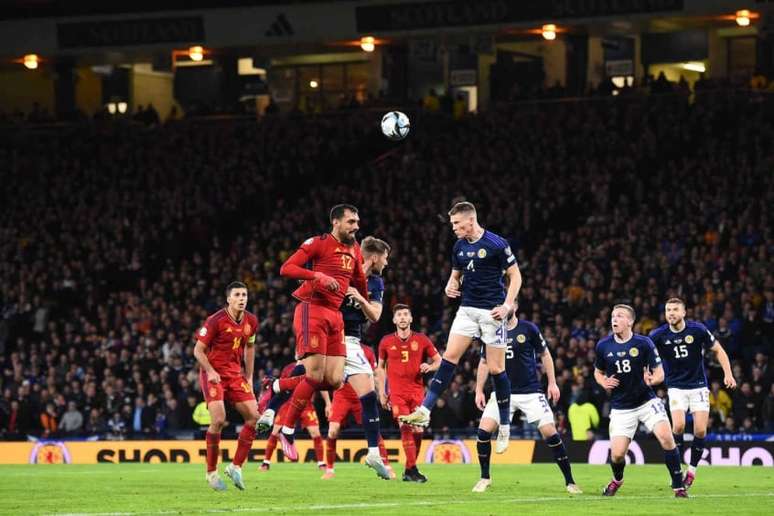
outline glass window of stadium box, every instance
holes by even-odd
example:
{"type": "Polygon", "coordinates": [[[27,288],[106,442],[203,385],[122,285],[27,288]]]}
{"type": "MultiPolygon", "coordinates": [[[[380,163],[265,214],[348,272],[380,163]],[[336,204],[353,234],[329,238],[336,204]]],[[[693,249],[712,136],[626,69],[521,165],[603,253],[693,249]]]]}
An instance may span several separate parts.
{"type": "Polygon", "coordinates": [[[338,109],[349,105],[353,98],[362,103],[367,97],[369,74],[369,64],[365,62],[351,62],[347,63],[337,63],[272,67],[269,72],[269,84],[276,101],[284,111],[296,107],[303,112],[318,112],[338,109]]]}

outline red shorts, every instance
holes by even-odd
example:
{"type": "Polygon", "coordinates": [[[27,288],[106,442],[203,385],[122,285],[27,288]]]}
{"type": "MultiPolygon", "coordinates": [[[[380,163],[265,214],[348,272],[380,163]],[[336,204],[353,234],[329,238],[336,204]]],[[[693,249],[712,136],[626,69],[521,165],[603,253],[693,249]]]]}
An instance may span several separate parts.
{"type": "MultiPolygon", "coordinates": [[[[307,405],[307,406],[302,412],[299,418],[299,421],[303,429],[313,426],[319,426],[319,421],[314,405],[310,400],[307,405]]],[[[274,425],[284,425],[284,420],[290,405],[287,403],[283,405],[274,421],[274,425]]]]}
{"type": "Polygon", "coordinates": [[[226,378],[222,377],[220,383],[211,383],[207,381],[207,374],[202,368],[200,371],[200,384],[206,402],[217,401],[227,401],[235,403],[255,400],[255,396],[247,380],[242,376],[226,378]]]}
{"type": "Polygon", "coordinates": [[[315,305],[305,302],[299,302],[295,309],[293,324],[296,338],[296,358],[301,359],[308,355],[315,354],[320,354],[328,356],[346,356],[346,349],[344,341],[344,325],[341,312],[319,305],[315,305]]]}
{"type": "Polygon", "coordinates": [[[393,417],[397,420],[399,416],[409,415],[418,407],[421,405],[424,398],[424,393],[420,391],[413,393],[390,393],[389,398],[390,404],[391,404],[393,417]]]}
{"type": "Polygon", "coordinates": [[[346,421],[351,412],[355,420],[358,425],[362,425],[362,409],[360,400],[354,390],[349,384],[345,384],[343,387],[334,392],[329,422],[333,422],[341,424],[346,421]]]}

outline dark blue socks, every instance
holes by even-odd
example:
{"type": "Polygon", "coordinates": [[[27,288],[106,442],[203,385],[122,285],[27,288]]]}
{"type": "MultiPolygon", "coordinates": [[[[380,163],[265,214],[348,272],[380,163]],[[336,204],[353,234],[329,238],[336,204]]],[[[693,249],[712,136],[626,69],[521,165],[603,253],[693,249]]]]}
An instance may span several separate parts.
{"type": "Polygon", "coordinates": [[[482,429],[478,429],[477,451],[481,472],[481,479],[490,479],[490,468],[491,446],[491,433],[482,429]]]}
{"type": "Polygon", "coordinates": [[[457,366],[443,358],[440,366],[430,383],[429,387],[422,405],[429,410],[432,410],[437,400],[450,384],[457,366]]]}
{"type": "Polygon", "coordinates": [[[378,447],[380,431],[380,423],[377,397],[375,391],[370,392],[360,398],[363,415],[363,425],[369,448],[378,447]]]}

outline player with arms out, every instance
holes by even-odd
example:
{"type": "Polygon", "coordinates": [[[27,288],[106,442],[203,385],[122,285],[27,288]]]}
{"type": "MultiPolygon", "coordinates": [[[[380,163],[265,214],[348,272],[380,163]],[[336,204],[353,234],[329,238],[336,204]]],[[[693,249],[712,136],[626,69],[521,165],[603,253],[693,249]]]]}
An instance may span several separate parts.
{"type": "Polygon", "coordinates": [[[231,282],[226,289],[227,307],[209,316],[199,331],[194,349],[194,355],[200,366],[200,384],[211,419],[206,435],[207,483],[214,489],[220,491],[225,490],[226,486],[219,476],[217,470],[221,432],[225,424],[226,413],[224,401],[230,401],[243,418],[245,423],[239,435],[237,449],[232,463],[224,471],[238,489],[244,490],[241,467],[246,459],[255,437],[255,427],[258,417],[257,405],[253,390],[253,377],[255,353],[254,345],[258,322],[257,317],[246,310],[248,291],[243,282],[231,282]],[[244,375],[241,367],[244,358],[244,375]]]}
{"type": "MultiPolygon", "coordinates": [[[[529,423],[536,423],[539,431],[552,451],[555,459],[564,477],[567,492],[571,494],[582,494],[581,489],[576,485],[572,475],[570,462],[564,445],[554,423],[554,417],[545,396],[541,390],[537,367],[538,356],[548,379],[547,386],[548,399],[555,403],[560,399],[560,391],[557,385],[553,360],[541,332],[534,323],[516,318],[515,311],[506,324],[506,369],[511,383],[510,414],[511,419],[517,409],[523,413],[529,423]]],[[[477,369],[475,401],[478,408],[483,411],[478,431],[477,449],[481,473],[481,477],[471,491],[476,492],[485,492],[492,484],[489,471],[491,454],[491,435],[498,428],[499,413],[494,392],[487,403],[484,388],[489,375],[486,365],[486,356],[483,352],[477,369]]]]}
{"type": "MultiPolygon", "coordinates": [[[[315,391],[326,389],[338,390],[343,381],[346,352],[343,317],[340,308],[351,284],[364,299],[368,296],[361,249],[355,239],[359,226],[358,208],[348,204],[341,204],[333,207],[330,212],[331,232],[307,239],[295,253],[287,259],[280,269],[282,277],[304,281],[293,294],[298,301],[294,315],[294,331],[296,338],[296,356],[303,363],[305,374],[293,391],[281,433],[285,450],[287,441],[291,446],[297,420],[315,391]]],[[[383,473],[383,467],[377,448],[375,455],[370,452],[365,463],[383,473]]]]}
{"type": "Polygon", "coordinates": [[[673,428],[672,430],[682,459],[683,453],[683,435],[685,427],[686,412],[690,411],[693,418],[693,429],[694,437],[691,450],[690,462],[683,481],[687,489],[693,484],[698,463],[702,456],[709,415],[709,392],[704,365],[704,353],[709,350],[715,353],[724,373],[724,385],[732,390],[736,385],[727,354],[711,332],[700,322],[685,319],[686,309],[684,301],[678,298],[670,298],[665,305],[665,316],[667,323],[652,331],[650,335],[663,360],[673,428]]]}
{"type": "Polygon", "coordinates": [[[499,236],[481,227],[478,223],[475,206],[468,202],[459,202],[454,205],[448,213],[453,230],[458,239],[453,248],[451,259],[452,271],[445,289],[446,295],[451,298],[461,297],[461,303],[450,330],[450,334],[440,367],[432,380],[422,405],[408,416],[401,416],[401,421],[410,425],[427,426],[430,420],[430,413],[436,401],[449,385],[453,377],[457,364],[474,339],[480,339],[486,346],[488,370],[494,381],[499,417],[499,428],[496,446],[496,453],[503,453],[508,447],[510,435],[510,422],[509,413],[511,388],[505,368],[505,347],[503,327],[504,321],[512,311],[522,282],[521,273],[507,241],[499,236]],[[507,294],[504,284],[504,272],[508,280],[507,294]]]}
{"type": "Polygon", "coordinates": [[[597,342],[594,377],[597,383],[610,393],[611,399],[610,425],[609,429],[610,439],[611,466],[613,473],[613,478],[603,492],[603,496],[614,496],[623,483],[626,453],[640,422],[655,435],[664,451],[666,465],[672,480],[672,487],[676,497],[687,498],[682,476],[679,453],[674,442],[665,408],[650,386],[663,382],[664,372],[659,355],[652,341],[646,336],[634,334],[632,330],[635,320],[635,311],[630,305],[618,304],[613,307],[611,318],[612,334],[597,342]]]}
{"type": "Polygon", "coordinates": [[[393,308],[393,321],[397,332],[383,337],[378,348],[378,362],[376,373],[381,403],[384,408],[392,411],[393,416],[399,424],[406,462],[403,481],[426,482],[427,478],[419,472],[416,463],[421,447],[423,429],[399,421],[400,417],[411,413],[421,404],[424,396],[423,374],[438,370],[441,363],[441,358],[432,342],[424,334],[411,332],[412,315],[409,306],[404,304],[396,304],[393,308]]]}
{"type": "MultiPolygon", "coordinates": [[[[374,469],[381,478],[391,479],[390,470],[385,466],[379,450],[380,432],[379,405],[374,383],[373,368],[361,344],[363,328],[367,321],[376,322],[381,318],[384,283],[381,274],[387,265],[390,247],[385,241],[371,236],[364,238],[360,246],[363,260],[362,269],[367,279],[367,296],[362,295],[356,288],[350,287],[341,309],[344,325],[346,356],[344,375],[346,384],[350,386],[358,398],[362,408],[362,422],[368,445],[368,454],[365,460],[368,465],[374,469]]],[[[325,478],[330,478],[332,472],[326,472],[325,478]]],[[[334,431],[334,445],[337,432],[334,431]]]]}

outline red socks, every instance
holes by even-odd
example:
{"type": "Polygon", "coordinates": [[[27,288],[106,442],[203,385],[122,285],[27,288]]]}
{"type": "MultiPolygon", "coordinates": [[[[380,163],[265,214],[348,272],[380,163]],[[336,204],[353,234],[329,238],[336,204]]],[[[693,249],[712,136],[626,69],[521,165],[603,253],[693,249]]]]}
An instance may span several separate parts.
{"type": "Polygon", "coordinates": [[[405,465],[406,469],[410,469],[416,466],[416,462],[417,452],[413,429],[406,425],[400,426],[401,438],[406,456],[406,463],[405,465]]]}
{"type": "Polygon", "coordinates": [[[336,458],[336,439],[327,438],[326,455],[326,467],[329,469],[333,469],[336,458]]]}
{"type": "Polygon", "coordinates": [[[264,460],[271,461],[274,452],[277,444],[278,439],[276,435],[273,434],[269,436],[267,441],[264,460]]]}
{"type": "Polygon", "coordinates": [[[241,430],[238,439],[238,444],[233,463],[240,468],[246,459],[256,435],[256,429],[250,425],[244,425],[241,430]]]}
{"type": "Polygon", "coordinates": [[[325,460],[324,453],[323,440],[321,436],[318,436],[313,438],[315,453],[317,462],[320,463],[325,460]]]}
{"type": "Polygon", "coordinates": [[[294,390],[293,394],[288,403],[287,413],[283,419],[283,425],[290,428],[295,428],[300,415],[308,403],[315,391],[319,390],[320,386],[319,382],[312,380],[307,377],[302,377],[302,380],[294,390]]]}
{"type": "Polygon", "coordinates": [[[416,457],[419,458],[420,454],[423,436],[423,432],[414,432],[414,436],[416,451],[416,457]]]}
{"type": "Polygon", "coordinates": [[[385,443],[383,438],[380,434],[378,444],[381,457],[384,464],[387,465],[390,463],[389,458],[387,454],[385,443]]]}
{"type": "Polygon", "coordinates": [[[300,375],[284,378],[278,379],[278,383],[280,391],[284,391],[288,390],[291,391],[295,389],[301,382],[305,377],[305,375],[300,375]]]}
{"type": "Polygon", "coordinates": [[[220,434],[213,434],[207,431],[206,436],[206,448],[207,470],[208,473],[215,471],[217,468],[219,453],[220,434]]]}

